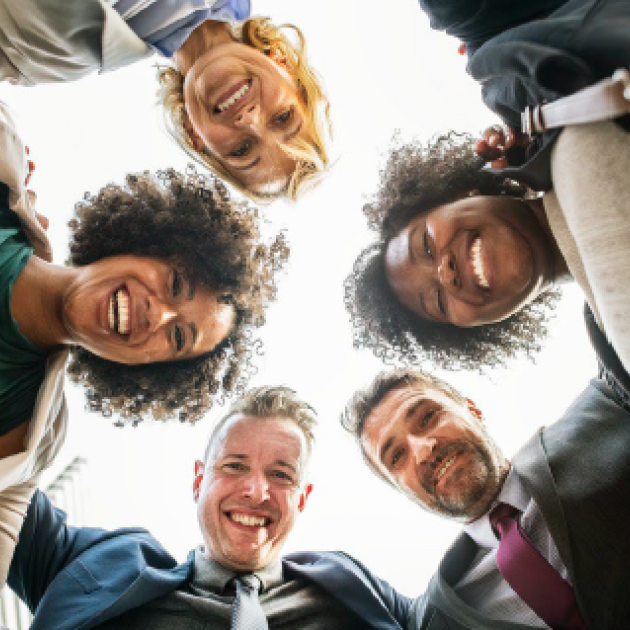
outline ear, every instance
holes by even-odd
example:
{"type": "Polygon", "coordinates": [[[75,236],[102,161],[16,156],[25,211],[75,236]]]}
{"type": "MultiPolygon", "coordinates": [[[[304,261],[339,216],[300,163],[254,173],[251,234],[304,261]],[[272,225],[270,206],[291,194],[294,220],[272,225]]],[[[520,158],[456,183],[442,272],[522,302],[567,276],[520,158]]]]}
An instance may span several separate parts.
{"type": "Polygon", "coordinates": [[[306,504],[306,501],[310,494],[312,490],[312,484],[307,484],[300,496],[298,504],[298,509],[301,513],[304,509],[306,504]]]}
{"type": "Polygon", "coordinates": [[[198,135],[193,126],[186,112],[183,123],[184,130],[191,142],[195,151],[202,151],[204,148],[204,144],[202,138],[198,135]]]}
{"type": "Polygon", "coordinates": [[[280,49],[276,47],[272,47],[266,51],[267,56],[275,63],[284,68],[287,72],[289,69],[288,62],[286,56],[280,49]]]}
{"type": "Polygon", "coordinates": [[[195,469],[193,485],[193,498],[196,503],[199,498],[200,488],[203,480],[204,472],[204,464],[199,460],[195,460],[195,469]]]}
{"type": "Polygon", "coordinates": [[[471,399],[467,398],[466,401],[469,412],[479,421],[481,422],[483,418],[482,412],[479,409],[476,405],[471,399]]]}

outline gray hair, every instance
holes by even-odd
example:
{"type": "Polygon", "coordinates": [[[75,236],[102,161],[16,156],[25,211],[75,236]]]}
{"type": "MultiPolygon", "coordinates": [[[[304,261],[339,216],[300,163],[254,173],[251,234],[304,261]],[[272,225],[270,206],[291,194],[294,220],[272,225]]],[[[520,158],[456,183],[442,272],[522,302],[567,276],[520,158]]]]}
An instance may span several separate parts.
{"type": "Polygon", "coordinates": [[[271,418],[280,418],[289,420],[299,427],[305,438],[307,449],[307,459],[311,455],[314,443],[314,428],[316,424],[316,413],[312,406],[299,398],[294,390],[284,386],[262,386],[250,390],[243,394],[230,408],[226,415],[221,418],[215,426],[208,441],[204,455],[204,464],[207,464],[213,445],[223,427],[234,415],[238,414],[263,420],[271,418]]]}

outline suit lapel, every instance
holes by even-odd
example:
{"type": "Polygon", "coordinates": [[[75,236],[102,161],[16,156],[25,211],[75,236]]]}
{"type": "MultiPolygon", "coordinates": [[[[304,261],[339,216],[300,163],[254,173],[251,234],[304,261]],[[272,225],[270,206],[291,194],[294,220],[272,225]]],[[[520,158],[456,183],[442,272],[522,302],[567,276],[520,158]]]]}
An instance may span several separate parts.
{"type": "Polygon", "coordinates": [[[402,628],[384,605],[378,593],[373,587],[363,576],[352,562],[341,554],[334,554],[327,552],[305,552],[297,554],[292,554],[282,560],[285,571],[288,575],[301,577],[315,583],[371,625],[372,628],[380,630],[397,630],[402,628]]]}
{"type": "Polygon", "coordinates": [[[547,526],[557,547],[563,562],[571,578],[572,583],[576,584],[574,567],[565,515],[558,494],[558,490],[552,474],[542,440],[542,429],[535,434],[515,456],[512,463],[521,481],[540,509],[543,515],[547,526]]]}
{"type": "Polygon", "coordinates": [[[462,533],[448,550],[440,564],[438,571],[432,578],[426,593],[424,605],[432,605],[449,618],[449,628],[453,622],[460,625],[454,627],[469,630],[524,630],[529,627],[522,624],[500,621],[493,621],[486,618],[462,601],[455,591],[454,587],[467,569],[477,553],[477,546],[467,534],[462,533]]]}

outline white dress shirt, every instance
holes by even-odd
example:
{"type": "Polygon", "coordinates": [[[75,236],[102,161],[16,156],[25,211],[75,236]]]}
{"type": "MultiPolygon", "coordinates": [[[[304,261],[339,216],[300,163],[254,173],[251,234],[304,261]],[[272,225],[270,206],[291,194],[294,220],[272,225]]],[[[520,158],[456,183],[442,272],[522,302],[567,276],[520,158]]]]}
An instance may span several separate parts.
{"type": "Polygon", "coordinates": [[[496,563],[496,554],[500,542],[491,529],[489,514],[498,503],[506,503],[516,508],[522,513],[521,526],[534,546],[562,577],[569,582],[567,570],[561,559],[557,548],[549,532],[541,512],[520,481],[517,474],[511,469],[497,499],[483,516],[464,527],[464,532],[470,536],[479,547],[478,552],[468,570],[454,587],[455,592],[468,605],[492,620],[516,622],[538,628],[549,628],[511,588],[500,572],[496,563]]]}

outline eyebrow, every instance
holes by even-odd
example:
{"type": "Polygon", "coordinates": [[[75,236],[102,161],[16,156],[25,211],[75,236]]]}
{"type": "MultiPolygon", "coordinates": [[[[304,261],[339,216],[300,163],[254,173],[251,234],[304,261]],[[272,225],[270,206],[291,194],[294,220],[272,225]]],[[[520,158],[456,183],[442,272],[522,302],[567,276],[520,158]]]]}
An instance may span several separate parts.
{"type": "Polygon", "coordinates": [[[188,282],[188,300],[190,301],[194,299],[196,291],[196,287],[195,282],[189,279],[188,282]]]}
{"type": "Polygon", "coordinates": [[[408,256],[411,262],[414,263],[416,262],[415,254],[413,250],[412,243],[415,233],[419,227],[417,224],[409,233],[408,238],[408,256]]]}

